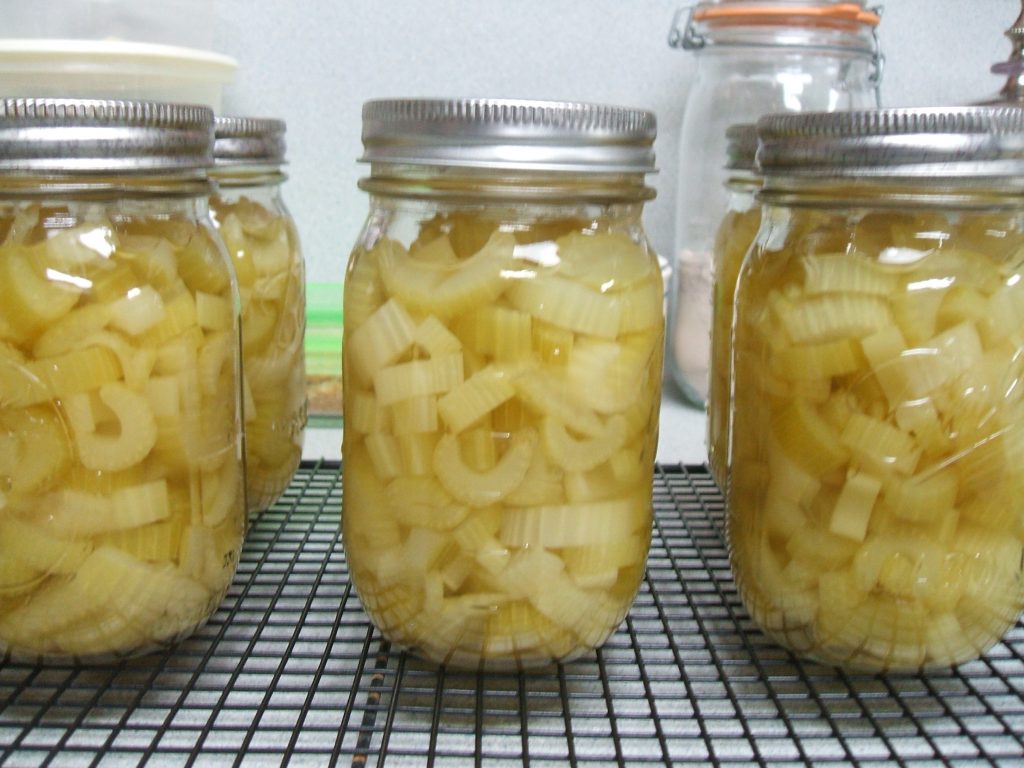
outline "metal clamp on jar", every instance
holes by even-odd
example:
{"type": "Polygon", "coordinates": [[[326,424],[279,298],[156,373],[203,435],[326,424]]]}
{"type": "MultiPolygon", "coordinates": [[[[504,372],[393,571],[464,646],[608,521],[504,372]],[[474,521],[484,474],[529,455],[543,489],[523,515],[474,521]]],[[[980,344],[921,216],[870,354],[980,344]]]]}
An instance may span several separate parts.
{"type": "Polygon", "coordinates": [[[350,259],[345,284],[343,498],[343,536],[354,584],[369,615],[387,638],[432,661],[463,666],[534,666],[575,657],[603,643],[623,619],[639,586],[651,537],[652,470],[657,437],[664,324],[662,275],[641,223],[642,203],[654,196],[644,177],[653,170],[654,116],[648,112],[587,104],[500,100],[398,100],[369,102],[363,108],[365,156],[372,172],[360,185],[371,194],[369,218],[350,259]]]}
{"type": "Polygon", "coordinates": [[[732,450],[728,529],[732,560],[744,603],[758,624],[781,643],[811,658],[847,668],[908,670],[957,664],[983,654],[1013,625],[1024,602],[1024,474],[1024,195],[1024,109],[980,107],[770,116],[759,121],[763,224],[739,277],[734,328],[732,450]]]}

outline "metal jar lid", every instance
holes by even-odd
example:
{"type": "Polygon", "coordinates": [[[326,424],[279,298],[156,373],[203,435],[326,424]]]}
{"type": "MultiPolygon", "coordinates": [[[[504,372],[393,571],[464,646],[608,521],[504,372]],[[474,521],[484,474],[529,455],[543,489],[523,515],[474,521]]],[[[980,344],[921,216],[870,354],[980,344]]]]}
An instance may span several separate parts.
{"type": "Polygon", "coordinates": [[[205,106],[136,101],[49,98],[41,99],[20,99],[0,99],[0,172],[18,172],[70,174],[124,174],[173,172],[204,169],[212,163],[213,129],[214,112],[205,106]]]}
{"type": "Polygon", "coordinates": [[[924,178],[928,177],[985,178],[1024,175],[1024,109],[1013,107],[913,108],[766,115],[758,121],[758,163],[764,175],[779,174],[812,176],[924,178]]]}
{"type": "Polygon", "coordinates": [[[214,157],[216,166],[247,165],[256,164],[279,165],[284,164],[286,147],[285,142],[286,123],[282,120],[269,118],[231,117],[218,116],[215,121],[215,134],[214,157]]]}
{"type": "Polygon", "coordinates": [[[364,153],[361,162],[378,163],[588,173],[646,173],[655,171],[654,142],[657,122],[652,112],[621,107],[583,103],[498,99],[396,99],[365,102],[362,113],[364,153]]]}

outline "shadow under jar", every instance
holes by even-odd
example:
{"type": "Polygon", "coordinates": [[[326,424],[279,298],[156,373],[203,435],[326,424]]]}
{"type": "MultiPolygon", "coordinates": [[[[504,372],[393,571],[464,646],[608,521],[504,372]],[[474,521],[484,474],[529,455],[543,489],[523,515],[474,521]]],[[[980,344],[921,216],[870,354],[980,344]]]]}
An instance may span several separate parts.
{"type": "Polygon", "coordinates": [[[370,213],[346,273],[344,315],[343,537],[354,584],[371,620],[392,641],[431,661],[465,667],[535,666],[578,656],[600,645],[625,617],[640,583],[650,542],[652,475],[657,437],[664,328],[662,275],[641,223],[642,203],[654,195],[643,181],[653,167],[654,116],[647,112],[586,104],[494,100],[399,100],[370,102],[363,107],[365,158],[372,172],[360,185],[371,194],[370,213]]]}
{"type": "Polygon", "coordinates": [[[1021,562],[1024,551],[1024,299],[1024,164],[1017,149],[1024,138],[1024,110],[964,108],[917,110],[906,109],[763,118],[759,123],[763,225],[739,276],[734,333],[734,400],[728,530],[733,565],[744,602],[757,623],[777,641],[805,656],[849,669],[912,670],[957,664],[983,655],[1013,625],[1024,602],[1021,562]]]}
{"type": "Polygon", "coordinates": [[[245,526],[244,481],[241,448],[237,298],[227,257],[207,215],[213,116],[208,108],[138,102],[28,99],[0,101],[0,651],[13,656],[92,659],[141,653],[189,635],[214,612],[234,574],[245,526]]]}

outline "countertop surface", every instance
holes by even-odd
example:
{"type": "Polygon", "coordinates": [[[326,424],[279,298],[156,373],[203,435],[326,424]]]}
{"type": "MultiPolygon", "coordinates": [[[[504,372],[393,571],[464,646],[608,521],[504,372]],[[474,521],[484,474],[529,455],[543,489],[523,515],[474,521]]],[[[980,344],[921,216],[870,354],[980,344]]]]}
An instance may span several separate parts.
{"type": "MultiPolygon", "coordinates": [[[[659,441],[656,462],[663,464],[703,464],[707,458],[705,442],[706,417],[705,412],[686,405],[672,385],[665,384],[661,412],[659,441]]],[[[316,426],[306,429],[303,459],[340,459],[342,428],[325,428],[316,426]]]]}

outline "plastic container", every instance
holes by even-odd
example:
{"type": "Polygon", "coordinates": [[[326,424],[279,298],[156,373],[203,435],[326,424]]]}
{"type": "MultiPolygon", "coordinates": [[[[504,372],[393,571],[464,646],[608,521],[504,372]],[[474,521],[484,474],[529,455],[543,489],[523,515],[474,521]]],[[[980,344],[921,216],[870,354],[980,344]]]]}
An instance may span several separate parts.
{"type": "Polygon", "coordinates": [[[1024,244],[1024,166],[1019,149],[1024,138],[1024,109],[959,108],[770,116],[759,121],[763,222],[755,247],[741,269],[736,297],[733,418],[728,530],[732,561],[744,603],[757,624],[780,643],[809,658],[850,669],[913,670],[959,664],[983,654],[1013,625],[1024,602],[1021,562],[1024,555],[1024,332],[1024,270],[1020,258],[1024,244]]]}
{"type": "Polygon", "coordinates": [[[70,97],[100,99],[134,99],[207,105],[216,111],[221,111],[224,87],[233,81],[237,68],[235,60],[221,54],[162,44],[109,40],[35,39],[19,40],[0,40],[0,78],[4,85],[4,95],[11,97],[70,97]]]}
{"type": "Polygon", "coordinates": [[[728,0],[719,3],[705,2],[676,12],[669,44],[696,53],[696,70],[687,96],[680,135],[673,286],[670,292],[668,369],[687,403],[704,408],[708,392],[712,291],[712,256],[716,232],[729,204],[726,182],[726,129],[734,124],[751,123],[766,112],[830,110],[877,107],[882,61],[875,32],[880,17],[859,3],[835,3],[822,0],[728,0]],[[680,29],[683,10],[689,13],[684,27],[680,29]]]}
{"type": "Polygon", "coordinates": [[[342,386],[343,284],[339,283],[311,283],[307,285],[307,327],[305,345],[306,372],[309,420],[314,426],[341,427],[343,411],[342,386]]]}
{"type": "Polygon", "coordinates": [[[287,487],[301,460],[307,414],[304,336],[306,319],[305,266],[295,224],[282,198],[281,187],[286,179],[282,169],[285,162],[285,123],[281,120],[234,117],[216,118],[215,167],[211,174],[218,186],[210,202],[211,213],[233,263],[240,293],[247,474],[247,501],[251,514],[271,506],[287,487]]]}
{"type": "Polygon", "coordinates": [[[754,240],[761,222],[761,210],[756,195],[762,185],[755,161],[757,145],[756,125],[742,124],[728,129],[727,170],[728,207],[715,238],[712,273],[712,320],[707,423],[708,467],[721,490],[727,488],[730,429],[732,329],[736,283],[743,260],[754,240]]]}
{"type": "Polygon", "coordinates": [[[134,102],[11,99],[0,101],[0,178],[6,194],[0,206],[0,440],[0,651],[17,657],[98,658],[136,654],[171,643],[190,634],[215,611],[235,571],[245,526],[237,304],[230,263],[207,215],[214,115],[208,108],[134,102]]]}
{"type": "Polygon", "coordinates": [[[372,169],[360,186],[371,194],[368,221],[351,256],[345,282],[344,339],[343,538],[354,585],[372,621],[389,640],[431,661],[463,667],[525,667],[574,658],[600,645],[624,618],[639,585],[650,541],[652,472],[657,438],[663,340],[663,281],[640,219],[644,202],[655,194],[644,182],[653,165],[654,115],[644,111],[575,103],[476,99],[377,101],[363,105],[364,160],[372,169]]]}

